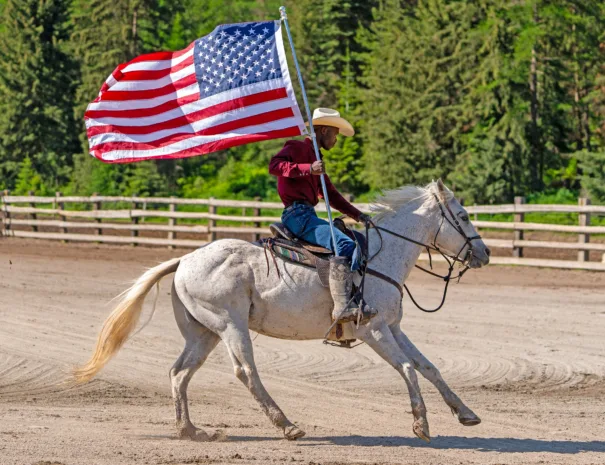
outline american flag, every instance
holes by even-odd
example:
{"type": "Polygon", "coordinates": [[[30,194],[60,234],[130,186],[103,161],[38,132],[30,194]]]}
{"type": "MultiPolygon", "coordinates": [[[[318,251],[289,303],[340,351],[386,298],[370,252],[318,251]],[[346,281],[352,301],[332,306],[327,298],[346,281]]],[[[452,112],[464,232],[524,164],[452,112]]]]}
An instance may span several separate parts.
{"type": "Polygon", "coordinates": [[[118,66],[105,82],[96,99],[88,106],[85,116],[90,153],[102,161],[110,163],[124,163],[152,159],[181,158],[205,154],[247,143],[279,138],[297,136],[305,133],[305,126],[296,100],[288,70],[282,38],[280,20],[223,25],[219,26],[210,34],[197,40],[181,51],[146,54],[118,66]]]}

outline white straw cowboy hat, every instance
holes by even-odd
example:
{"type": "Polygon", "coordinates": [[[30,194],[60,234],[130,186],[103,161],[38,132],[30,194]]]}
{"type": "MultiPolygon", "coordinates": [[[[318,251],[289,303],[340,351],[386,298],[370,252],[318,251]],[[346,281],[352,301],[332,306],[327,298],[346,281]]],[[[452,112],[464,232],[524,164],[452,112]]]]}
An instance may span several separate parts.
{"type": "MultiPolygon", "coordinates": [[[[348,121],[341,117],[339,112],[335,110],[327,108],[316,108],[313,113],[312,121],[314,126],[327,126],[339,128],[339,132],[345,136],[353,136],[355,133],[354,129],[348,121]]],[[[310,123],[306,123],[307,127],[310,123]]]]}

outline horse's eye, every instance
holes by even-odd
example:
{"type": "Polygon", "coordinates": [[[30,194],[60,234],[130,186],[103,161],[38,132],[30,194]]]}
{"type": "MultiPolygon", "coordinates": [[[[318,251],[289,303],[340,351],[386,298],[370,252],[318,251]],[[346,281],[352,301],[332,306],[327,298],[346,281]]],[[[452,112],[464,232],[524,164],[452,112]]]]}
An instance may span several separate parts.
{"type": "Polygon", "coordinates": [[[469,217],[466,215],[462,215],[461,218],[462,221],[467,222],[469,221],[469,217]]]}

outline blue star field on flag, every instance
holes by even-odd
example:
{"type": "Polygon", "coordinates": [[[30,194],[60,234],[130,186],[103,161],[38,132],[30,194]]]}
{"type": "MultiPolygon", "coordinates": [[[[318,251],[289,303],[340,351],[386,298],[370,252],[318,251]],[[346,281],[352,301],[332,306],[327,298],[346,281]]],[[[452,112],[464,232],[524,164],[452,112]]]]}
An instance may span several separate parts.
{"type": "Polygon", "coordinates": [[[282,77],[276,46],[274,21],[267,21],[219,26],[210,34],[197,40],[194,49],[194,59],[196,76],[200,89],[200,99],[234,88],[282,77]]]}

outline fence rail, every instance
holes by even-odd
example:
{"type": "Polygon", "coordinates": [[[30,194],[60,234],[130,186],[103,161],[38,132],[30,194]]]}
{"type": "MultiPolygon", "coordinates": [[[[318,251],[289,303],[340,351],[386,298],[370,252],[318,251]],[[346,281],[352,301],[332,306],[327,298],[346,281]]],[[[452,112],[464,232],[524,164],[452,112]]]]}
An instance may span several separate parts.
{"type": "MultiPolygon", "coordinates": [[[[217,235],[249,235],[251,241],[269,233],[268,224],[280,220],[278,213],[283,207],[281,203],[272,202],[207,199],[186,199],[169,197],[79,196],[62,196],[59,192],[53,197],[32,196],[11,196],[6,190],[2,197],[2,236],[69,241],[99,242],[118,244],[138,244],[174,247],[197,247],[216,239],[217,235]],[[218,212],[225,208],[240,209],[241,215],[218,212]],[[179,211],[179,207],[203,208],[208,211],[179,211]],[[206,224],[184,224],[183,221],[200,221],[206,224]],[[119,231],[130,231],[130,236],[119,235],[119,231]],[[142,232],[153,234],[153,237],[138,235],[142,232]],[[273,210],[272,214],[262,215],[263,211],[273,210]],[[78,209],[68,206],[79,203],[78,209]]],[[[500,205],[467,206],[467,211],[475,216],[474,225],[478,228],[513,232],[513,239],[485,238],[485,242],[489,247],[513,250],[513,257],[494,257],[492,262],[521,265],[579,269],[605,270],[605,253],[601,261],[590,261],[590,251],[605,252],[604,243],[590,242],[592,234],[605,234],[605,226],[591,226],[591,215],[605,215],[605,206],[594,206],[586,199],[580,199],[578,205],[527,205],[522,198],[516,198],[514,204],[500,205]],[[578,226],[524,222],[526,213],[578,213],[578,226]],[[557,260],[524,258],[524,250],[528,248],[578,250],[577,260],[557,260]],[[525,240],[524,231],[539,231],[578,234],[578,242],[525,240]],[[476,220],[476,214],[503,214],[514,214],[514,222],[476,220]]],[[[369,204],[355,204],[361,211],[369,212],[369,204]]],[[[320,204],[316,210],[325,212],[325,206],[320,204]]]]}

